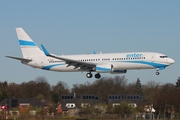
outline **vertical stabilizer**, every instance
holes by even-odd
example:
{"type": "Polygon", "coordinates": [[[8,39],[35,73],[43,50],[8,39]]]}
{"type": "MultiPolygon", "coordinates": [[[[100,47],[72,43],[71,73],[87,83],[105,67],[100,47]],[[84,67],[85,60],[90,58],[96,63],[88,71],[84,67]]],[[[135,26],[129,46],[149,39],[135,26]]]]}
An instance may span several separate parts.
{"type": "Polygon", "coordinates": [[[45,56],[44,54],[35,43],[22,28],[16,28],[17,35],[19,40],[19,43],[21,48],[22,54],[24,58],[29,58],[41,56],[45,56]]]}

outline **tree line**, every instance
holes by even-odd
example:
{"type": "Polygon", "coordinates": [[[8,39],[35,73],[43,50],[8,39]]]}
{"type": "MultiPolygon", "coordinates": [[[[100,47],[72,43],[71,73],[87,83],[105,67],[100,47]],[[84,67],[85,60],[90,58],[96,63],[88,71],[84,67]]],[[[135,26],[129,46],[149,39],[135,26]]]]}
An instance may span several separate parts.
{"type": "MultiPolygon", "coordinates": [[[[19,84],[12,82],[13,83],[9,83],[6,81],[1,81],[0,84],[0,101],[1,101],[6,98],[33,98],[44,99],[51,107],[56,106],[58,102],[61,102],[61,95],[68,94],[93,94],[99,96],[99,101],[102,103],[107,103],[108,99],[108,95],[113,94],[135,94],[142,95],[144,99],[144,104],[148,105],[153,104],[153,106],[156,110],[158,113],[158,115],[160,115],[168,113],[171,115],[178,114],[180,114],[180,77],[178,78],[176,83],[169,83],[161,84],[157,82],[153,81],[149,81],[145,84],[141,84],[140,78],[131,83],[128,83],[128,80],[124,77],[126,76],[116,76],[114,77],[104,77],[100,79],[96,80],[92,83],[88,82],[86,82],[82,84],[74,84],[72,88],[68,88],[70,87],[65,83],[66,82],[60,81],[55,85],[50,85],[45,77],[38,77],[34,80],[33,80],[19,84]]],[[[141,109],[138,110],[141,111],[141,109]]]]}

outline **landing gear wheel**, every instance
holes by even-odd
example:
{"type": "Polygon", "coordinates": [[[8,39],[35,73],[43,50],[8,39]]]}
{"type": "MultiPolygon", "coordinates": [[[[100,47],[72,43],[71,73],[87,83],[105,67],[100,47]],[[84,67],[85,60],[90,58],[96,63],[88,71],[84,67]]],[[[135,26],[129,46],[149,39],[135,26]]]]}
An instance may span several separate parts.
{"type": "Polygon", "coordinates": [[[88,78],[92,78],[92,74],[91,73],[87,73],[86,76],[88,78]]]}
{"type": "Polygon", "coordinates": [[[98,72],[96,75],[95,73],[95,78],[100,78],[101,76],[98,72]]]}
{"type": "Polygon", "coordinates": [[[157,75],[161,74],[157,71],[156,74],[157,75]]]}

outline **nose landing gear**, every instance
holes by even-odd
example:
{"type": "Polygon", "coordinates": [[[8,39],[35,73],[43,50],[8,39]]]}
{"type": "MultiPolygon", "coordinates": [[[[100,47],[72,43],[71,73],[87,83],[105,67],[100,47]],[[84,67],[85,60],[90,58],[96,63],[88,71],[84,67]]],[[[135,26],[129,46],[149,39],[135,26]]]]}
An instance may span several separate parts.
{"type": "Polygon", "coordinates": [[[159,69],[156,69],[156,75],[157,75],[161,74],[159,73],[159,69]]]}
{"type": "Polygon", "coordinates": [[[161,74],[157,71],[156,74],[157,75],[161,74]]]}

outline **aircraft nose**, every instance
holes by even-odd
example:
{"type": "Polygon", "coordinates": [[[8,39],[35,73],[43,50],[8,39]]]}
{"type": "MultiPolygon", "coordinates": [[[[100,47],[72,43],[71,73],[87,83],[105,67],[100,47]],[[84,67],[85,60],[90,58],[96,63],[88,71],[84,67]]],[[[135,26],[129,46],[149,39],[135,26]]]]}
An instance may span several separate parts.
{"type": "Polygon", "coordinates": [[[169,60],[168,60],[170,64],[173,64],[175,61],[174,60],[170,58],[169,60]]]}

